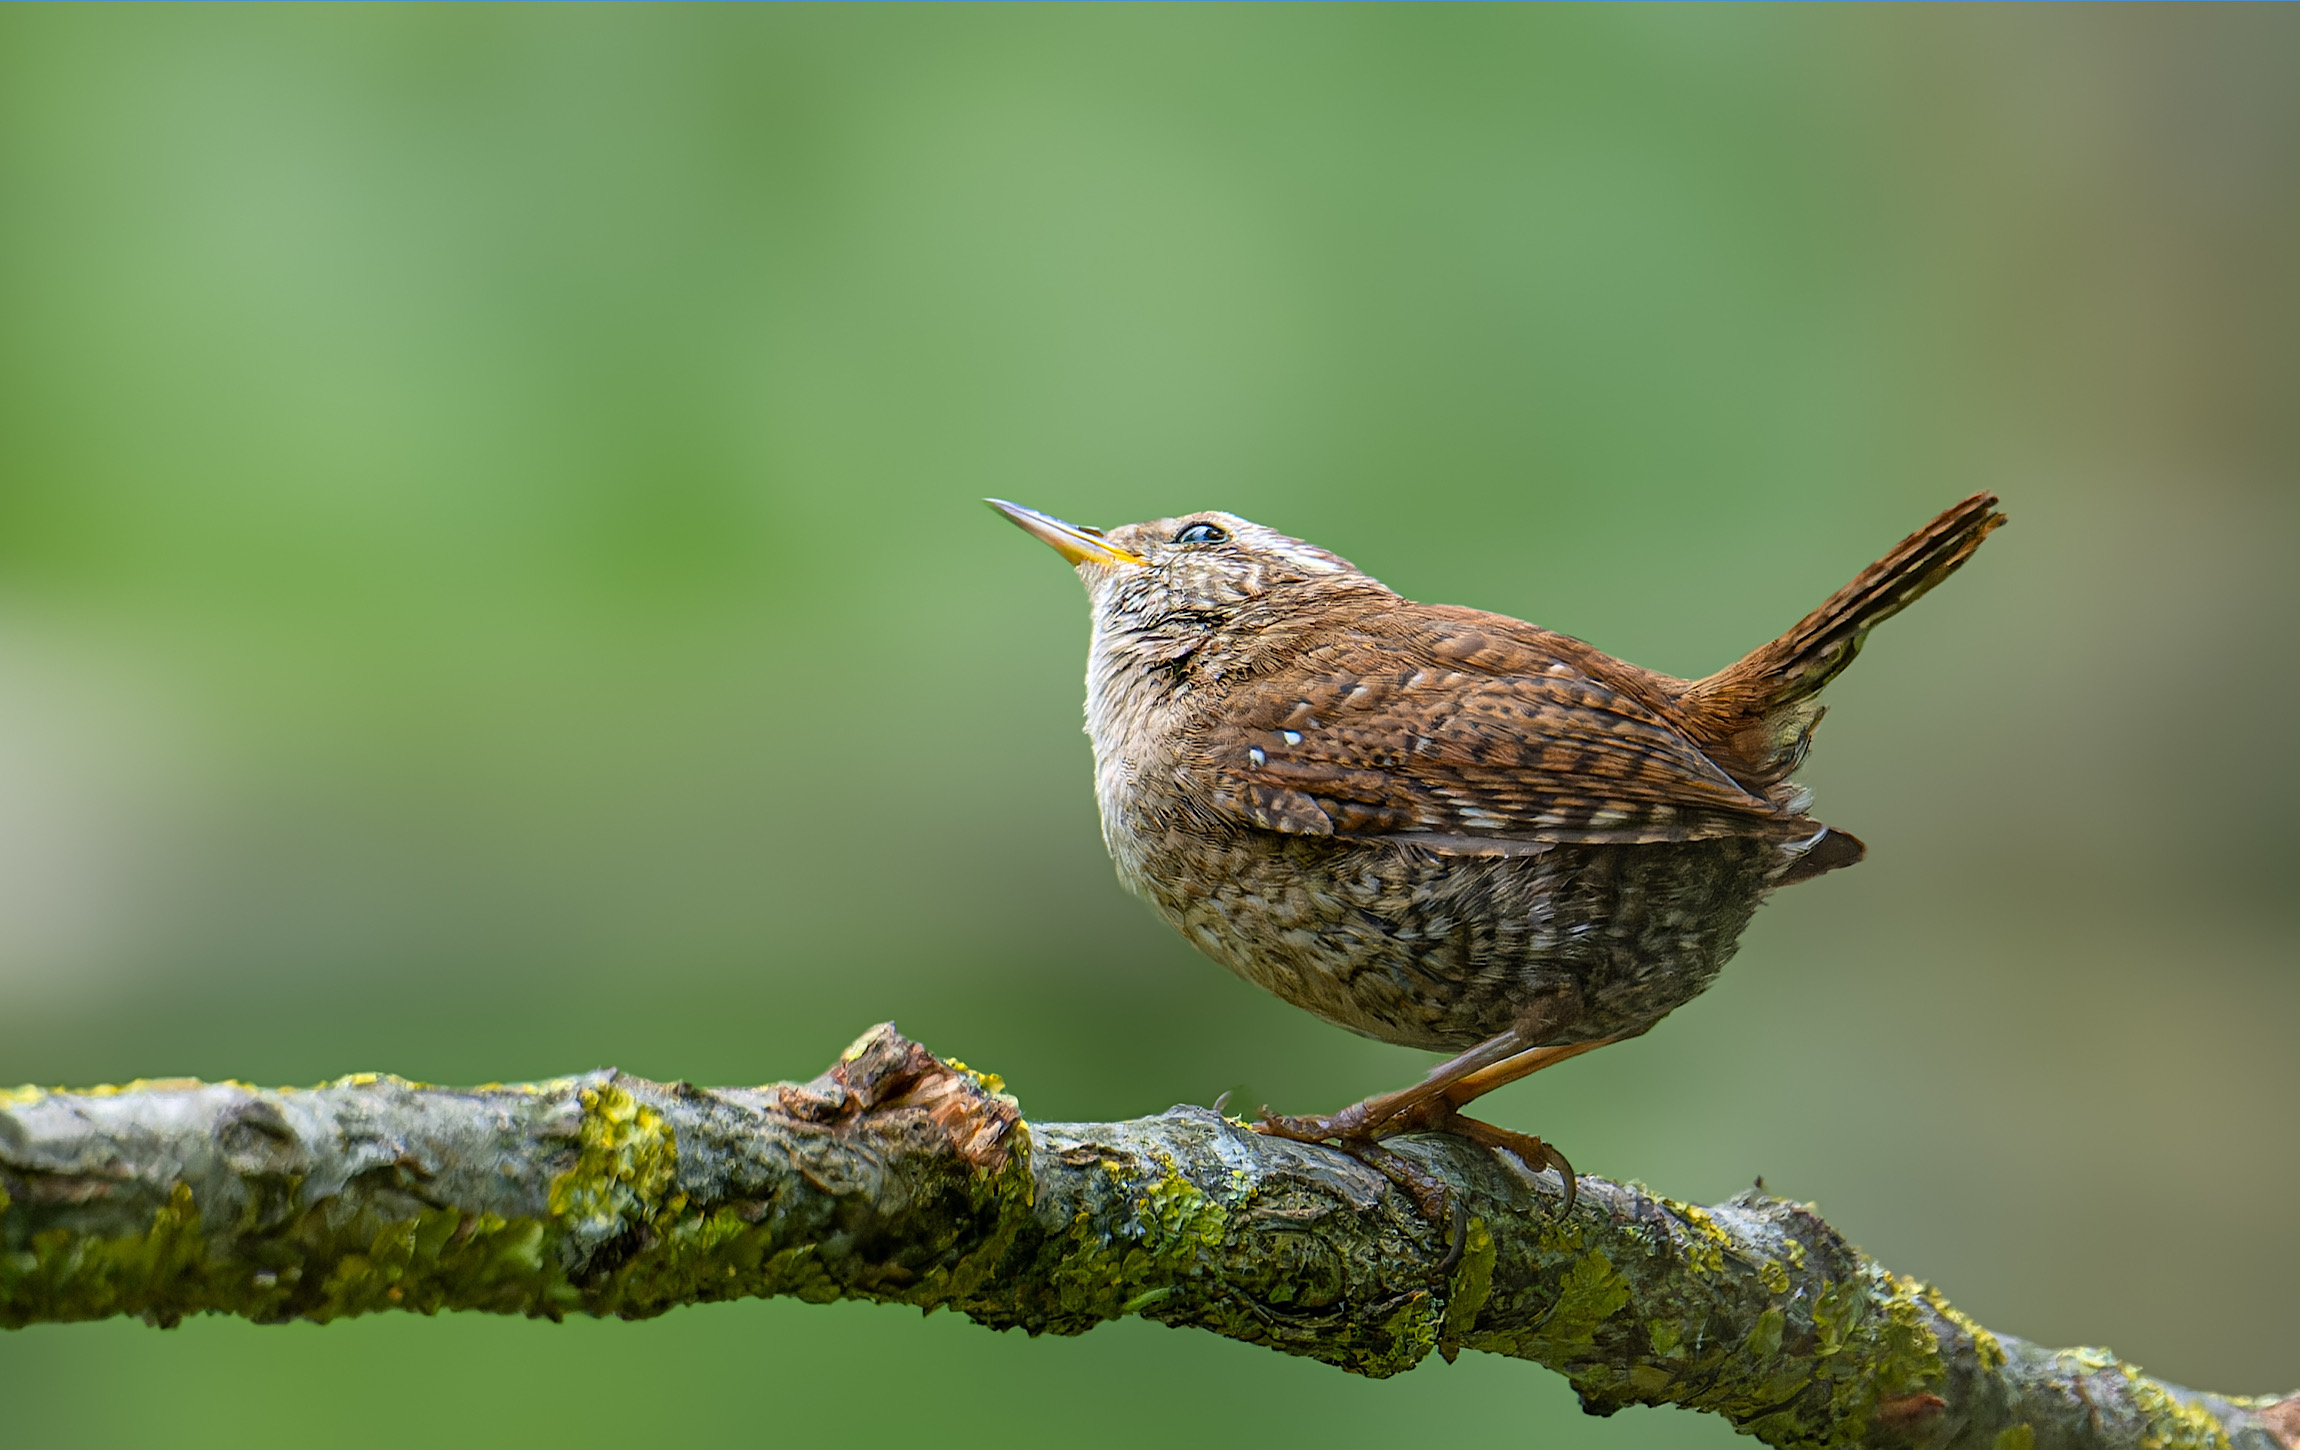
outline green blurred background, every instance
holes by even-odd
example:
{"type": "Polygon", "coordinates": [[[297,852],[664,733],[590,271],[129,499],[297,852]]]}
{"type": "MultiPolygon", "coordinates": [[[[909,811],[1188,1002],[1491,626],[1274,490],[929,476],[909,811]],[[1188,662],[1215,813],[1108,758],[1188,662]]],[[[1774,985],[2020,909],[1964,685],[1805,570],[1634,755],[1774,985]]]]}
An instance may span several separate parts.
{"type": "MultiPolygon", "coordinates": [[[[2294,623],[2300,620],[2300,10],[2264,9],[1160,8],[10,8],[0,9],[0,1083],[193,1074],[296,1084],[364,1068],[453,1083],[620,1067],[707,1082],[806,1077],[877,1019],[1007,1076],[1035,1117],[1126,1117],[1221,1093],[1308,1111],[1399,1083],[1426,1059],[1344,1035],[1229,979],[1118,891],[1098,841],[1078,712],[1086,614],[1066,570],[975,502],[990,492],[1100,525],[1218,505],[1332,546],[1406,593],[1528,616],[1656,668],[1700,674],[1773,634],[1941,505],[1994,488],[2016,520],[1957,581],[1884,631],[1844,682],[1807,778],[1872,859],[1767,907],[1717,988],[1648,1037],[1514,1089],[1497,1116],[1560,1141],[1584,1169],[1707,1200],[1764,1178],[1997,1328],[2057,1343],[2104,1343],[2175,1379],[2235,1392],[2300,1385],[2295,927],[2294,623]]],[[[26,1445],[514,1444],[573,1436],[815,1441],[863,1426],[960,1445],[1461,1441],[1720,1446],[1725,1424],[1661,1411],[1585,1420],[1554,1376],[1480,1355],[1381,1384],[1140,1321],[1041,1342],[887,1308],[770,1302],[687,1310],[644,1325],[388,1319],[310,1326],[97,1324],[0,1335],[0,1405],[26,1445]]]]}

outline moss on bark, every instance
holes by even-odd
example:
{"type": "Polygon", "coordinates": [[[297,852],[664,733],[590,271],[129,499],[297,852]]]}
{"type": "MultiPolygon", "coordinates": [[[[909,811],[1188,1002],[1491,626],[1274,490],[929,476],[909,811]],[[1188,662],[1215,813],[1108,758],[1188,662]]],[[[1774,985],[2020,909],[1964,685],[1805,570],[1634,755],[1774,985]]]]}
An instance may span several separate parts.
{"type": "Polygon", "coordinates": [[[1209,1330],[1379,1378],[1466,1348],[1530,1359],[1565,1373],[1592,1413],[1662,1403],[1716,1413],[1774,1446],[1994,1449],[2291,1450],[2300,1439],[2300,1399],[2231,1400],[2170,1387],[2098,1350],[2051,1351],[1988,1333],[1927,1285],[1887,1272],[1805,1207],[1755,1192],[1703,1209],[1588,1177],[1569,1216],[1559,1191],[1465,1143],[1440,1136],[1398,1141],[1394,1149],[1446,1183],[1464,1215],[1457,1248],[1377,1173],[1332,1150],[1260,1137],[1199,1108],[1126,1123],[1026,1125],[997,1078],[945,1062],[882,1026],[811,1083],[708,1091],[603,1072],[538,1084],[445,1090],[369,1074],[298,1092],[171,1080],[79,1093],[0,1090],[0,1325],[137,1315],[163,1325],[200,1311],[274,1322],[391,1310],[649,1316],[686,1303],[770,1294],[950,1307],[994,1327],[1071,1334],[1128,1314],[1209,1330]]]}

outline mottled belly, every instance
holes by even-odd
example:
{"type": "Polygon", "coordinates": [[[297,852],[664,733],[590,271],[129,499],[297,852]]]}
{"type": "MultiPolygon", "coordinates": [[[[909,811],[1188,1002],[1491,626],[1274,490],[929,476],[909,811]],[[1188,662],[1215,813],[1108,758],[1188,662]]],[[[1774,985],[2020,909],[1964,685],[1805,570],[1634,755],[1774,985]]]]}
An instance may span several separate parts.
{"type": "Polygon", "coordinates": [[[1130,881],[1196,946],[1244,978],[1336,1024],[1381,1041],[1436,1050],[1459,1050],[1506,1030],[1537,997],[1560,993],[1580,1001],[1582,1014],[1554,1040],[1583,1041],[1638,1033],[1704,989],[1724,965],[1782,859],[1772,843],[1740,839],[1676,844],[1554,846],[1536,855],[1487,858],[1443,857],[1405,846],[1244,832],[1226,844],[1193,840],[1186,870],[1169,851],[1131,852],[1130,881]]]}

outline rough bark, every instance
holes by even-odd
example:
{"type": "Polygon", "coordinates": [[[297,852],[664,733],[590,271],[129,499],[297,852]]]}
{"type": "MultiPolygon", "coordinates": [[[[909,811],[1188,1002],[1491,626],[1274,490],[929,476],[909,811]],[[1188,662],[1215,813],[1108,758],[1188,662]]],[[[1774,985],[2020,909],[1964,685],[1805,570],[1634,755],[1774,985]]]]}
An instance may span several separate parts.
{"type": "Polygon", "coordinates": [[[1980,1328],[1927,1285],[1889,1273],[1801,1205],[1752,1192],[1704,1209],[1587,1176],[1569,1214],[1558,1186],[1450,1137],[1402,1139],[1395,1149],[1447,1184],[1459,1211],[1452,1235],[1436,1230],[1387,1179],[1336,1151],[1259,1137],[1203,1108],[1115,1124],[1026,1124],[997,1079],[935,1058],[885,1026],[871,1031],[813,1083],[707,1090],[602,1072],[544,1083],[447,1090],[366,1074],[305,1091],[165,1080],[83,1092],[0,1091],[0,1325],[133,1315],[163,1326],[200,1311],[274,1322],[396,1309],[647,1316],[684,1303],[773,1294],[949,1306],[991,1327],[1074,1334],[1126,1313],[1196,1327],[1380,1377],[1465,1348],[1529,1359],[1566,1374],[1592,1413],[1657,1403],[1715,1412],[1771,1445],[1996,1450],[2300,1446],[2300,1399],[2199,1394],[2155,1380],[2099,1349],[2048,1350],[1980,1328]]]}

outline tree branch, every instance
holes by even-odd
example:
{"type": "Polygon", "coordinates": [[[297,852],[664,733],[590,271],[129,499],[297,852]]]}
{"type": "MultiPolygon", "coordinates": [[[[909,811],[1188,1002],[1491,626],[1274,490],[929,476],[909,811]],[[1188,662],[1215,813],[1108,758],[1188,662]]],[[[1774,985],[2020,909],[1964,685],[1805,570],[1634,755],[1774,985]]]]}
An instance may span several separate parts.
{"type": "Polygon", "coordinates": [[[1980,1328],[1928,1286],[1886,1272],[1805,1207],[1751,1191],[1707,1210],[1585,1176],[1574,1212],[1560,1218],[1561,1192],[1461,1141],[1432,1135],[1393,1145],[1447,1185],[1463,1212],[1450,1244],[1380,1175],[1334,1150],[1263,1138],[1200,1108],[1119,1124],[1026,1124],[996,1078],[941,1061],[882,1025],[811,1084],[705,1090],[603,1072],[538,1084],[444,1090],[366,1074],[307,1091],[167,1080],[75,1093],[0,1090],[0,1325],[138,1315],[163,1326],[200,1311],[274,1322],[396,1309],[648,1316],[680,1304],[774,1294],[950,1306],[991,1327],[1071,1334],[1132,1312],[1382,1376],[1467,1348],[1531,1359],[1566,1374],[1591,1412],[1664,1403],[1718,1413],[1771,1445],[2021,1450],[2300,1448],[2300,1397],[2236,1399],[2167,1386],[2099,1349],[2048,1350],[1980,1328]]]}

